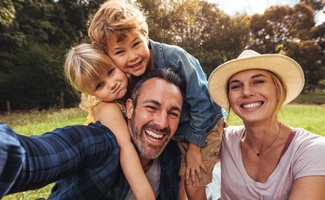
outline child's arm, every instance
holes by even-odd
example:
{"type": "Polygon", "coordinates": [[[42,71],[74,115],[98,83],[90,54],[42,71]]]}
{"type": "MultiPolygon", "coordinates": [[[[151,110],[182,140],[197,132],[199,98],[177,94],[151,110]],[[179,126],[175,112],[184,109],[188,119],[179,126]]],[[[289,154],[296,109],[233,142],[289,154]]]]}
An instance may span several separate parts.
{"type": "Polygon", "coordinates": [[[186,184],[188,184],[192,183],[193,186],[195,186],[194,182],[195,184],[196,174],[198,178],[200,183],[202,182],[202,174],[201,170],[202,170],[206,173],[207,173],[207,169],[203,162],[203,158],[201,151],[201,147],[191,143],[190,142],[186,153],[186,178],[186,184]]]}
{"type": "Polygon", "coordinates": [[[94,107],[94,111],[93,115],[95,120],[98,121],[98,120],[104,125],[108,127],[114,134],[116,136],[117,142],[120,148],[120,162],[124,173],[129,184],[136,199],[148,199],[152,200],[156,198],[155,197],[152,189],[146,177],[140,162],[139,157],[131,141],[131,138],[128,129],[127,124],[123,116],[123,114],[119,106],[115,103],[109,103],[103,102],[94,107]]]}

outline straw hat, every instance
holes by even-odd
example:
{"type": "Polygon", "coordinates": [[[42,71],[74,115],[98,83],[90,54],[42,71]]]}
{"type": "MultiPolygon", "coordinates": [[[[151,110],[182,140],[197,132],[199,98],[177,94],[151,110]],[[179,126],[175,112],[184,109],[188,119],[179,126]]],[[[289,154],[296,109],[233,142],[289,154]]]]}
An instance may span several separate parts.
{"type": "Polygon", "coordinates": [[[229,106],[227,92],[227,88],[228,80],[235,74],[241,71],[252,69],[263,69],[271,71],[277,75],[282,78],[288,89],[287,94],[286,101],[285,99],[284,104],[288,103],[298,96],[302,90],[304,86],[304,75],[302,70],[300,66],[297,62],[290,58],[286,56],[278,54],[260,54],[254,51],[250,50],[245,50],[237,58],[224,63],[219,66],[213,71],[209,77],[208,84],[208,90],[210,95],[215,102],[220,106],[229,110],[229,106]]]}

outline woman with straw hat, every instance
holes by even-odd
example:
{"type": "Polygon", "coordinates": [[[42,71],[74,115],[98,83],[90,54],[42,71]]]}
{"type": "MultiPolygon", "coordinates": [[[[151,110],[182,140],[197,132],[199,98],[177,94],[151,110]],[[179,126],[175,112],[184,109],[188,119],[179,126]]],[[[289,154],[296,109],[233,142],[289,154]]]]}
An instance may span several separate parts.
{"type": "Polygon", "coordinates": [[[304,76],[300,65],[289,57],[277,54],[260,54],[251,50],[245,50],[238,58],[227,62],[216,68],[209,77],[208,87],[210,95],[216,103],[239,116],[243,122],[243,126],[230,126],[225,129],[220,153],[221,169],[221,199],[321,199],[325,199],[325,138],[309,132],[300,128],[294,128],[284,124],[277,119],[277,114],[283,105],[287,104],[299,95],[304,85],[304,76]]]}

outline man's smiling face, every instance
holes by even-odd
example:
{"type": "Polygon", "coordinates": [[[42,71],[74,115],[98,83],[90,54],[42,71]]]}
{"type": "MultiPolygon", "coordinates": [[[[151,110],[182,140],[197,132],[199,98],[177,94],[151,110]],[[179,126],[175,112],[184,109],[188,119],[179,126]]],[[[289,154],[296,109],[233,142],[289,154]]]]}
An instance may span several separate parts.
{"type": "Polygon", "coordinates": [[[167,82],[165,80],[158,78],[151,78],[144,83],[139,93],[136,105],[136,107],[133,106],[132,100],[127,100],[127,114],[129,121],[129,125],[132,139],[140,152],[140,155],[148,159],[153,159],[159,156],[167,144],[174,135],[178,126],[181,113],[182,103],[182,95],[180,90],[177,86],[167,82]]]}

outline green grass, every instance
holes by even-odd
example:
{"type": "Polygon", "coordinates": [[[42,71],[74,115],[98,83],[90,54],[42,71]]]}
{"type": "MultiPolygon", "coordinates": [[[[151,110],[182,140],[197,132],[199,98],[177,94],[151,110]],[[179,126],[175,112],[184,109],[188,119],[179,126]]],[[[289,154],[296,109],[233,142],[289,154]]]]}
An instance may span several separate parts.
{"type": "Polygon", "coordinates": [[[325,90],[317,90],[315,93],[301,94],[292,102],[294,103],[301,104],[305,104],[324,105],[325,103],[325,90]]]}
{"type": "Polygon", "coordinates": [[[79,124],[83,124],[85,121],[87,113],[79,108],[72,108],[70,109],[63,109],[57,110],[53,109],[45,111],[32,111],[20,113],[12,113],[4,115],[1,115],[1,122],[7,123],[9,125],[18,133],[24,133],[24,135],[31,135],[35,134],[37,135],[49,131],[53,130],[55,128],[61,127],[69,125],[79,124]]]}
{"type": "MultiPolygon", "coordinates": [[[[35,111],[20,113],[15,113],[4,115],[0,115],[0,121],[8,124],[18,133],[28,135],[41,134],[59,127],[62,127],[68,125],[81,124],[85,123],[86,113],[77,107],[72,109],[40,111],[35,111]]],[[[325,116],[325,103],[323,106],[317,105],[305,105],[289,104],[282,109],[282,111],[279,115],[280,120],[284,123],[293,127],[300,127],[317,134],[325,136],[325,128],[324,124],[325,116]]],[[[3,198],[3,200],[27,200],[31,199],[34,200],[42,197],[47,198],[53,185],[51,184],[47,186],[37,190],[18,193],[9,195],[3,198]]],[[[241,120],[231,112],[230,118],[226,121],[230,125],[237,125],[241,124],[241,120]]]]}

